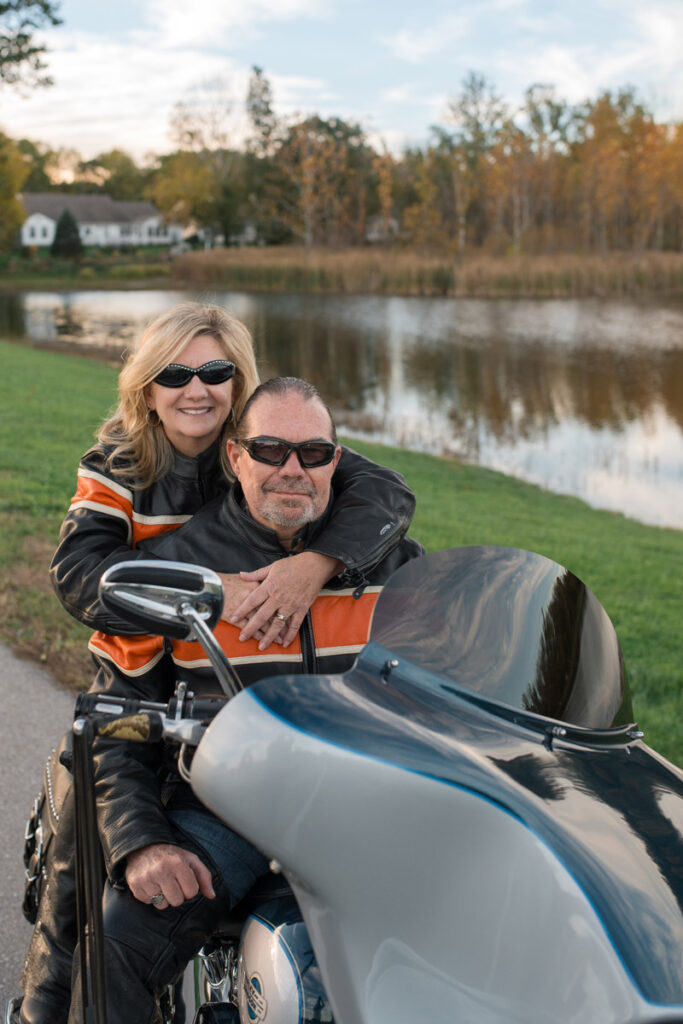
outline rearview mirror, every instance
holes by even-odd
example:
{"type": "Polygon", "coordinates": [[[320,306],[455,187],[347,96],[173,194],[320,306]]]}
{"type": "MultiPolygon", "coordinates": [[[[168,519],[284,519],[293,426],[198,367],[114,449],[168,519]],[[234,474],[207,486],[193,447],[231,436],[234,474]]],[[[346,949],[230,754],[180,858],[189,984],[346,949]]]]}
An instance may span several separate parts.
{"type": "Polygon", "coordinates": [[[148,633],[159,634],[175,639],[187,640],[196,639],[194,628],[180,612],[182,607],[189,605],[211,631],[220,618],[223,605],[223,590],[220,577],[210,569],[191,564],[153,560],[137,560],[118,564],[105,571],[99,583],[99,598],[106,609],[124,618],[132,625],[148,633]]]}

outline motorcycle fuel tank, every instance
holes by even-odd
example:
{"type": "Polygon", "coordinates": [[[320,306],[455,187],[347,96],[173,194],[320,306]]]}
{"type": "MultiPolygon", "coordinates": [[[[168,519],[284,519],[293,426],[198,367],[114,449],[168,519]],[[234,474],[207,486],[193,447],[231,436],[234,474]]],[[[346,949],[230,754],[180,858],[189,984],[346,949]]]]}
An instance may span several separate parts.
{"type": "Polygon", "coordinates": [[[294,900],[286,901],[279,900],[261,907],[249,917],[241,938],[238,965],[238,984],[240,1024],[330,1024],[332,1016],[312,948],[308,932],[294,900]]]}

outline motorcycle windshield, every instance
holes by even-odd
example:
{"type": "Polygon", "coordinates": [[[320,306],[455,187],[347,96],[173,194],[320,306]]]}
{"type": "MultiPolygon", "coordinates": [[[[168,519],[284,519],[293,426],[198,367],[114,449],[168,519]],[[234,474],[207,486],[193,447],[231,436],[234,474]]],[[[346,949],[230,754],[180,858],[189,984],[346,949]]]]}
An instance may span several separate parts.
{"type": "Polygon", "coordinates": [[[573,573],[543,556],[518,549],[498,547],[468,547],[432,553],[404,565],[390,579],[379,598],[373,618],[371,639],[402,659],[501,704],[584,728],[603,729],[632,722],[631,702],[618,639],[607,614],[590,590],[573,573]]]}

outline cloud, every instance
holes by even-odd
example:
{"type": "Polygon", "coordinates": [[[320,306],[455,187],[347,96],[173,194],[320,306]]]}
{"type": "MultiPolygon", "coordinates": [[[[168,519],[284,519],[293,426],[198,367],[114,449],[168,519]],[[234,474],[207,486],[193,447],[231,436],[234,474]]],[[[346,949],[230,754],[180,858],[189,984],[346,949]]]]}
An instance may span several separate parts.
{"type": "Polygon", "coordinates": [[[403,104],[407,102],[412,102],[414,95],[414,85],[405,84],[381,90],[380,95],[380,99],[385,102],[393,104],[403,104]]]}
{"type": "MultiPolygon", "coordinates": [[[[56,85],[21,97],[16,93],[5,94],[1,117],[3,127],[11,136],[37,139],[55,148],[67,145],[88,158],[115,146],[126,148],[138,161],[148,153],[168,152],[171,147],[168,130],[172,109],[178,101],[189,101],[212,81],[220,83],[233,99],[235,142],[242,138],[246,129],[244,107],[251,62],[236,55],[248,40],[275,27],[278,21],[328,17],[328,0],[192,0],[143,0],[136,23],[116,32],[70,31],[68,20],[58,29],[44,34],[48,45],[50,72],[56,85]]],[[[279,113],[320,110],[320,103],[333,104],[338,98],[319,77],[276,75],[269,76],[279,113]]]]}
{"type": "MultiPolygon", "coordinates": [[[[537,81],[554,85],[559,96],[573,103],[596,97],[603,90],[616,91],[630,85],[636,85],[639,96],[652,106],[658,116],[668,120],[680,117],[683,106],[683,66],[680,60],[680,40],[683,36],[683,6],[654,0],[644,12],[640,5],[629,8],[628,0],[623,4],[619,1],[620,31],[607,46],[602,39],[546,43],[541,40],[531,50],[518,39],[507,51],[499,50],[491,55],[494,80],[505,79],[508,96],[517,88],[517,102],[526,88],[537,81]],[[677,110],[672,100],[666,101],[667,97],[676,98],[677,110]]],[[[611,0],[602,0],[603,15],[616,8],[611,0]]]]}
{"type": "Polygon", "coordinates": [[[290,21],[298,18],[325,17],[327,9],[326,0],[219,0],[194,0],[190,3],[185,0],[145,0],[145,19],[157,45],[183,49],[189,46],[205,46],[211,48],[230,45],[240,34],[251,37],[270,27],[272,21],[290,21]]]}
{"type": "MultiPolygon", "coordinates": [[[[424,63],[428,58],[455,49],[467,39],[472,47],[478,45],[480,50],[486,51],[489,26],[507,20],[513,21],[524,17],[531,0],[476,0],[470,3],[459,3],[457,13],[450,11],[440,17],[434,13],[435,4],[428,1],[412,15],[411,21],[398,31],[382,37],[380,42],[398,59],[412,64],[424,63]]],[[[542,21],[539,15],[539,24],[547,24],[548,14],[544,11],[542,21]]]]}
{"type": "MultiPolygon", "coordinates": [[[[137,43],[120,42],[87,33],[62,33],[51,38],[50,69],[56,83],[51,89],[35,91],[25,98],[14,97],[3,105],[2,119],[6,132],[15,137],[26,137],[45,142],[55,148],[66,145],[78,149],[86,159],[115,146],[123,146],[139,159],[150,151],[163,152],[171,149],[168,134],[169,117],[176,102],[187,95],[201,73],[205,78],[227,76],[235,69],[225,57],[188,49],[182,62],[171,52],[137,43]]],[[[243,103],[245,86],[239,99],[243,103]]]]}
{"type": "MultiPolygon", "coordinates": [[[[178,51],[165,46],[150,46],[143,33],[137,32],[122,41],[90,33],[61,31],[50,38],[50,70],[56,84],[47,90],[37,90],[27,96],[8,95],[2,111],[2,128],[13,138],[25,137],[45,143],[53,148],[74,148],[86,159],[118,146],[127,150],[138,161],[148,154],[170,152],[169,122],[177,102],[210,101],[213,94],[231,108],[228,123],[234,144],[240,144],[247,130],[245,104],[250,70],[225,55],[187,44],[180,60],[178,51]]],[[[320,77],[301,75],[269,75],[278,114],[288,116],[298,113],[324,113],[339,103],[339,98],[320,77]]]]}
{"type": "Polygon", "coordinates": [[[315,112],[324,115],[324,108],[339,101],[339,96],[329,89],[325,81],[317,77],[309,77],[302,75],[276,75],[269,76],[278,113],[284,115],[315,112]]]}
{"type": "Polygon", "coordinates": [[[464,39],[470,29],[470,17],[463,14],[450,14],[439,21],[433,22],[420,30],[413,25],[404,28],[392,35],[384,38],[382,42],[396,58],[414,64],[423,63],[427,58],[445,50],[464,39]]]}

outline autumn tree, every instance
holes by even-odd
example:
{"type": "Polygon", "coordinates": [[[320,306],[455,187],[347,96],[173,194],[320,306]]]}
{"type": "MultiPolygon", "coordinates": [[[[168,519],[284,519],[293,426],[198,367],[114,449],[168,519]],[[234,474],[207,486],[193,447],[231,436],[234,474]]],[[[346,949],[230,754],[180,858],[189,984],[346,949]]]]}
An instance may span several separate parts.
{"type": "Polygon", "coordinates": [[[46,65],[43,59],[47,49],[35,36],[36,31],[46,26],[56,26],[62,22],[58,16],[59,0],[1,0],[0,5],[0,84],[33,87],[53,84],[51,78],[45,74],[46,65]]]}
{"type": "Polygon", "coordinates": [[[529,138],[523,129],[508,118],[501,127],[497,140],[491,150],[486,172],[486,197],[492,212],[490,216],[494,233],[510,241],[513,254],[517,256],[522,252],[524,237],[532,222],[533,205],[532,192],[534,161],[529,138]]]}
{"type": "Polygon", "coordinates": [[[140,169],[130,155],[121,149],[112,149],[93,158],[79,163],[77,174],[79,183],[89,182],[116,200],[138,200],[142,197],[151,172],[140,169]]]}
{"type": "Polygon", "coordinates": [[[674,126],[656,124],[652,118],[646,115],[635,117],[630,125],[628,145],[629,205],[632,245],[637,252],[650,247],[659,250],[675,245],[676,225],[680,228],[681,198],[677,185],[681,178],[680,161],[683,154],[680,143],[680,125],[677,132],[674,126]]]}
{"type": "Polygon", "coordinates": [[[382,225],[382,232],[384,239],[389,240],[394,233],[394,180],[395,162],[392,156],[385,147],[381,153],[375,153],[372,157],[372,166],[377,180],[377,196],[382,225]]]}
{"type": "Polygon", "coordinates": [[[48,172],[48,166],[51,156],[51,149],[45,144],[25,139],[19,139],[16,144],[22,156],[27,172],[23,190],[30,192],[38,192],[49,191],[54,187],[48,172]]]}
{"type": "MultiPolygon", "coordinates": [[[[314,245],[364,244],[368,211],[369,193],[374,182],[371,153],[360,125],[337,118],[324,119],[314,116],[289,125],[275,153],[278,189],[277,204],[280,217],[309,250],[314,245]]],[[[373,197],[376,207],[376,190],[373,197]]]]}
{"type": "Polygon", "coordinates": [[[185,225],[196,223],[203,225],[212,223],[214,215],[213,202],[213,192],[215,181],[211,167],[201,159],[201,155],[190,152],[179,152],[161,158],[159,168],[155,174],[149,187],[149,195],[167,220],[185,225]]]}
{"type": "Polygon", "coordinates": [[[412,152],[412,201],[405,206],[403,214],[403,226],[409,240],[420,247],[448,247],[453,237],[454,219],[452,215],[452,208],[448,201],[450,197],[450,169],[448,160],[444,160],[442,152],[436,147],[429,147],[426,153],[412,152]],[[443,193],[448,193],[445,202],[443,193]]]}
{"type": "MultiPolygon", "coordinates": [[[[483,76],[471,72],[464,80],[461,94],[449,102],[444,125],[433,126],[431,130],[432,139],[424,163],[420,168],[419,198],[408,219],[417,224],[420,218],[426,218],[421,229],[423,235],[428,221],[433,221],[437,234],[448,241],[462,258],[468,245],[481,245],[486,237],[489,206],[486,194],[490,156],[506,116],[506,107],[483,76]],[[439,206],[434,216],[428,216],[426,207],[432,195],[439,206]]],[[[428,232],[432,241],[438,241],[434,232],[428,232]]]]}
{"type": "Polygon", "coordinates": [[[471,71],[464,80],[460,96],[449,103],[447,121],[453,127],[450,132],[441,131],[439,145],[450,154],[452,185],[458,221],[458,251],[463,252],[468,233],[472,244],[481,245],[486,233],[486,165],[507,114],[506,106],[485,77],[471,71]]]}
{"type": "MultiPolygon", "coordinates": [[[[205,190],[204,199],[199,205],[193,204],[193,215],[202,226],[223,235],[226,242],[242,228],[244,220],[243,209],[245,196],[244,155],[237,147],[234,104],[227,84],[220,79],[193,90],[187,99],[176,104],[171,119],[170,134],[178,149],[178,156],[185,153],[186,159],[172,162],[173,170],[187,176],[192,170],[195,186],[199,180],[205,190]]],[[[165,188],[157,184],[153,187],[154,193],[165,188]]],[[[162,166],[157,176],[163,176],[166,169],[162,166]]]]}
{"type": "Polygon", "coordinates": [[[6,251],[12,248],[25,217],[24,211],[17,197],[27,176],[28,170],[18,146],[8,137],[0,131],[0,251],[6,251]]]}
{"type": "Polygon", "coordinates": [[[558,96],[553,85],[534,84],[526,91],[522,114],[533,157],[533,217],[536,229],[537,245],[545,251],[553,252],[558,244],[557,230],[566,220],[566,191],[568,160],[571,142],[576,125],[576,115],[574,109],[558,96]]]}
{"type": "Polygon", "coordinates": [[[629,247],[629,189],[631,180],[629,150],[633,125],[647,115],[631,88],[613,95],[610,91],[603,92],[595,101],[585,103],[582,113],[578,140],[572,148],[575,167],[577,213],[581,226],[581,245],[586,250],[596,249],[604,253],[611,249],[629,247]]]}

